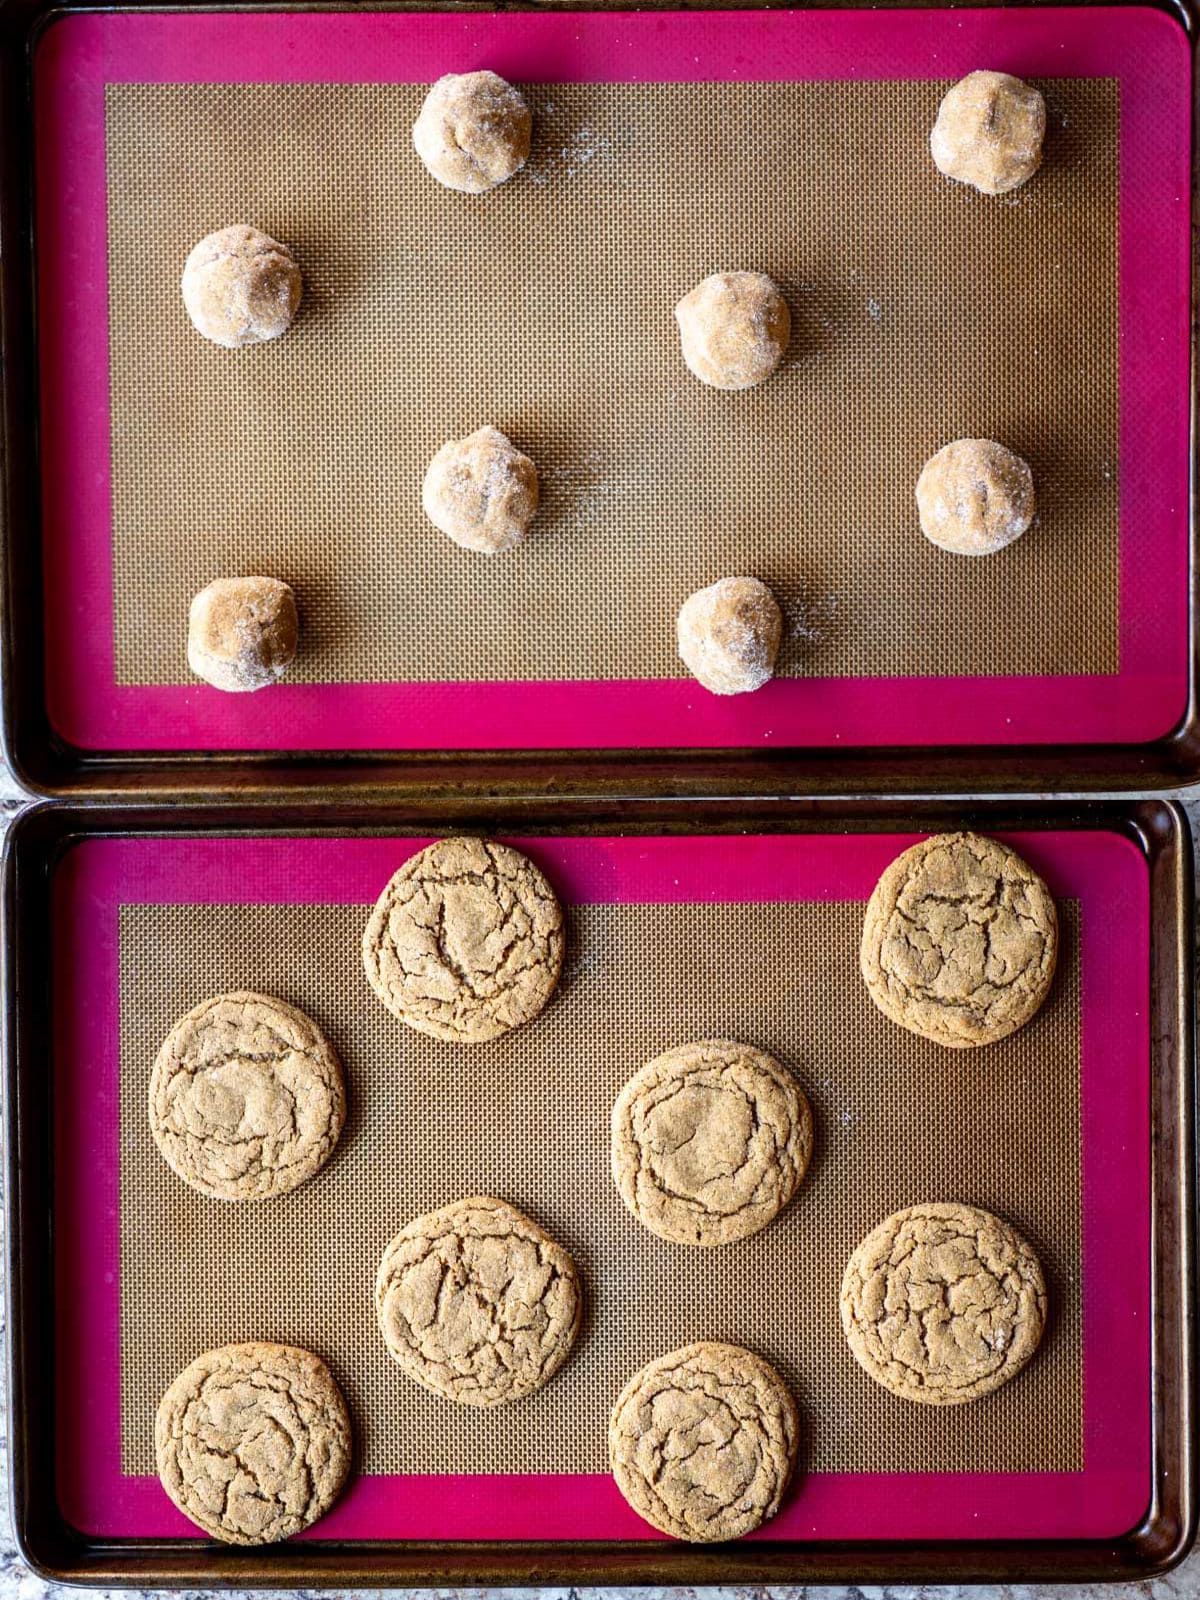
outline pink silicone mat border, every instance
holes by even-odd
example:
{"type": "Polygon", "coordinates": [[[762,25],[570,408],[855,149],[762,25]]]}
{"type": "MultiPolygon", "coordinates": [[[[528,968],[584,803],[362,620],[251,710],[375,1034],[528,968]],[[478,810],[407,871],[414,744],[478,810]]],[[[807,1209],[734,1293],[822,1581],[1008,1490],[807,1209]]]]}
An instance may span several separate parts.
{"type": "MultiPolygon", "coordinates": [[[[1133,843],[1112,833],[1044,833],[1004,835],[1044,875],[1056,896],[1081,902],[1084,1469],[1076,1474],[808,1474],[763,1537],[813,1540],[1115,1537],[1138,1523],[1150,1500],[1150,1256],[1149,905],[1147,864],[1133,843]]],[[[57,1428],[60,1505],[69,1523],[94,1536],[194,1537],[154,1477],[122,1477],[119,1460],[118,907],[123,903],[370,903],[395,867],[426,840],[141,840],[88,840],[66,854],[54,883],[56,1179],[57,1428]]],[[[645,903],[678,901],[865,900],[883,868],[915,835],[515,840],[545,867],[566,903],[645,903]]],[[[327,1539],[642,1539],[659,1537],[631,1512],[607,1475],[356,1477],[334,1510],[309,1537],[327,1539]]]]}
{"type": "Polygon", "coordinates": [[[69,743],[96,750],[398,750],[925,745],[1148,741],[1166,735],[1184,714],[1188,664],[1189,193],[1190,55],[1182,28],[1153,8],[1091,6],[952,11],[443,15],[70,15],[50,28],[36,53],[37,227],[40,318],[47,697],[52,724],[69,743]],[[485,63],[519,81],[694,81],[956,77],[984,63],[1027,76],[1110,76],[1120,80],[1120,670],[1115,676],[776,680],[755,695],[724,700],[703,693],[691,681],[284,685],[271,689],[268,718],[258,697],[224,695],[205,686],[127,687],[114,684],[108,377],[104,84],[123,81],[427,81],[447,70],[485,63]]]}

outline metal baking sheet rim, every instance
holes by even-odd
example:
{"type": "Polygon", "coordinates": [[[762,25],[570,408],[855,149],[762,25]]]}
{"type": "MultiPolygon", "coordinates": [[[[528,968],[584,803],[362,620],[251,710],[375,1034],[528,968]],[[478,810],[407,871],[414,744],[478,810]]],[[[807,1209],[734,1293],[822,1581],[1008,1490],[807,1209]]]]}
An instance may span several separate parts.
{"type": "MultiPolygon", "coordinates": [[[[816,747],[804,750],[695,747],[676,752],[648,746],[637,751],[533,748],[523,750],[393,751],[363,747],[336,751],[220,751],[216,756],[123,750],[90,753],[64,745],[46,719],[44,684],[29,651],[41,652],[41,622],[11,603],[38,562],[16,555],[10,538],[9,612],[4,737],[17,770],[37,793],[88,790],[118,794],[131,787],[196,792],[233,787],[239,774],[269,783],[273,775],[290,782],[306,762],[326,780],[333,765],[347,784],[375,781],[412,791],[433,787],[452,765],[465,782],[497,784],[513,793],[552,763],[559,783],[571,787],[620,786],[619,768],[642,767],[646,791],[663,791],[675,783],[698,783],[711,792],[735,792],[751,784],[781,791],[796,786],[781,775],[791,771],[811,790],[1023,788],[1022,778],[1037,788],[1163,786],[1182,781],[1200,768],[1200,720],[1196,715],[1195,660],[1179,688],[1188,705],[1166,737],[1145,743],[1020,746],[979,749],[962,744],[935,753],[916,746],[888,749],[816,747]],[[671,753],[668,776],[662,759],[671,753]]],[[[1190,14],[1179,4],[1154,0],[1150,7],[1191,27],[1190,14]]],[[[41,12],[37,0],[8,0],[7,12],[23,19],[41,12]]],[[[5,285],[11,338],[13,281],[5,285]]],[[[21,427],[9,410],[9,431],[21,427]]]]}
{"type": "MultiPolygon", "coordinates": [[[[819,814],[816,829],[842,826],[888,830],[952,826],[959,821],[990,830],[1012,827],[1108,827],[1129,834],[1141,846],[1150,866],[1155,1157],[1152,1246],[1155,1290],[1152,1447],[1155,1491],[1142,1526],[1122,1540],[1030,1542],[1025,1539],[938,1545],[761,1542],[708,1551],[660,1543],[547,1545],[301,1542],[262,1553],[181,1546],[163,1540],[87,1540],[67,1533],[56,1511],[46,1505],[54,1450],[37,1430],[37,1414],[45,1415],[46,1389],[38,1386],[38,1361],[45,1361],[45,1334],[37,1334],[37,1248],[46,1244],[29,1190],[36,1191],[38,1133],[33,1121],[39,1096],[47,1113],[49,1092],[31,1059],[38,945],[49,935],[48,868],[67,838],[113,832],[246,832],[245,820],[223,809],[173,816],[154,811],[105,817],[88,808],[38,807],[17,825],[5,856],[6,985],[10,998],[20,986],[27,1003],[20,1017],[10,1008],[6,1022],[11,1286],[14,1295],[10,1378],[16,1430],[13,1457],[17,1526],[26,1553],[42,1569],[71,1579],[136,1584],[236,1581],[269,1585],[336,1585],[350,1577],[401,1582],[700,1581],[1034,1575],[1049,1577],[1136,1576],[1172,1563],[1190,1543],[1195,1504],[1190,1442],[1194,1358],[1187,1287],[1192,1283],[1190,849],[1184,818],[1177,808],[1151,800],[1095,806],[1073,815],[1067,807],[1007,805],[966,815],[929,803],[890,811],[884,804],[851,821],[835,806],[819,814]]],[[[644,819],[584,823],[580,816],[550,816],[545,832],[662,831],[666,821],[652,806],[644,819]]],[[[279,831],[355,831],[347,819],[314,829],[313,817],[279,831]]],[[[430,817],[393,819],[387,831],[429,831],[430,817]]],[[[813,821],[800,822],[795,809],[782,828],[813,828],[813,821]]],[[[706,832],[721,831],[701,817],[696,826],[706,832]]],[[[502,819],[488,819],[488,828],[505,831],[502,819]]],[[[521,819],[521,832],[542,831],[521,819]]]]}

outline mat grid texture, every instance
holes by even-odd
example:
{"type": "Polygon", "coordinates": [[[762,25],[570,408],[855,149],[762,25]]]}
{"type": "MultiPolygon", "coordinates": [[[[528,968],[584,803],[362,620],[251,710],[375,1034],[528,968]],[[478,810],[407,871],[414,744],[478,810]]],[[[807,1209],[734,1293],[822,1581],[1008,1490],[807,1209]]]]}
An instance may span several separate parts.
{"type": "Polygon", "coordinates": [[[298,682],[678,678],[673,619],[686,594],[724,574],[757,574],[777,591],[790,623],[780,669],[787,676],[906,676],[1115,673],[1118,669],[1118,93],[1114,80],[1046,81],[1050,123],[1044,169],[1016,195],[990,200],[935,173],[926,142],[943,84],[924,82],[531,85],[537,139],[527,171],[485,198],[449,194],[424,173],[409,138],[423,88],[410,85],[110,85],[106,96],[116,677],[120,684],[183,683],[189,597],[217,575],[265,572],[295,585],[303,617],[298,682]],[[230,353],[204,342],[188,325],[177,288],[183,260],[198,237],[233,220],[254,223],[294,247],[305,276],[305,300],[294,330],[272,345],[230,353]],[[939,552],[919,533],[912,491],[923,461],[958,436],[994,436],[1032,462],[1041,510],[1032,531],[1002,554],[976,561],[939,552]],[[435,449],[487,422],[503,428],[540,468],[544,505],[522,550],[492,559],[460,550],[423,519],[419,484],[435,449]],[[703,388],[682,365],[672,308],[709,271],[764,269],[782,284],[793,311],[794,338],[780,373],[757,391],[730,395],[703,388]]]}
{"type": "Polygon", "coordinates": [[[628,1376],[648,1358],[695,1338],[741,1341],[779,1364],[803,1409],[802,1461],[810,1471],[1074,1471],[1082,1467],[1078,909],[1063,904],[1064,946],[1052,999],[1028,1028],[984,1052],[945,1052],[888,1023],[869,1001],[857,969],[861,904],[580,905],[571,909],[569,959],[560,991],[538,1021],[489,1046],[443,1045],[403,1027],[369,992],[359,955],[367,906],[123,906],[121,914],[120,1274],[122,1470],[152,1474],[154,1409],[173,1375],[203,1349],[235,1340],[276,1339],[311,1347],[331,1363],[352,1408],[362,1470],[368,1473],[605,1472],[608,1411],[628,1376]],[[470,1193],[493,1193],[528,1211],[575,1255],[588,1306],[577,1349],[559,1375],[533,1398],[491,1412],[453,1406],[410,1382],[387,1357],[374,1317],[372,1285],[384,1244],[412,1216],[470,1193]],[[1051,1286],[1052,1319],[1041,1352],[1017,1380],[977,1405],[943,1410],[902,1403],[869,1380],[851,1359],[837,1320],[840,1276],[854,1243],[890,1210],[924,1199],[968,1200],[1008,1217],[1037,1247],[1051,1286]],[[689,1037],[740,1036],[776,1053],[796,1074],[815,1107],[814,1164],[796,1199],[773,1225],[749,1241],[705,1252],[669,1245],[640,1228],[623,1207],[609,1173],[609,1111],[621,1084],[644,1060],[689,1037]],[[176,1019],[205,996],[246,986],[301,1005],[325,1028],[345,1062],[352,1111],[342,1141],[323,1173],[289,1196],[256,1204],[228,1204],[197,1195],[169,1170],[152,1141],[145,1112],[149,1073],[158,1045],[176,1019]]]}

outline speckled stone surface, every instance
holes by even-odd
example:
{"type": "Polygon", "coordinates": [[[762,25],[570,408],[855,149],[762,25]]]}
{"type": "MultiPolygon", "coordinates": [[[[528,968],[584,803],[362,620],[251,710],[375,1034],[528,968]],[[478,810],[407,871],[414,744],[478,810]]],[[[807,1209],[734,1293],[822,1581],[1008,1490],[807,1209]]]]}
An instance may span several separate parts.
{"type": "MultiPolygon", "coordinates": [[[[1181,1600],[1200,1595],[1200,1554],[1197,1550],[1169,1576],[1147,1583],[1116,1586],[1057,1585],[1051,1586],[996,1585],[979,1588],[898,1585],[885,1587],[735,1587],[703,1589],[677,1588],[577,1590],[559,1587],[534,1590],[353,1591],[363,1595],[445,1595],[448,1600],[477,1600],[484,1595],[526,1600],[575,1600],[580,1594],[614,1600],[658,1600],[665,1595],[684,1600],[701,1593],[709,1600],[956,1600],[1077,1600],[1181,1600]]],[[[75,1589],[45,1583],[25,1566],[18,1555],[12,1533],[8,1494],[8,1440],[6,1406],[0,1413],[0,1468],[3,1474],[3,1491],[0,1497],[0,1600],[41,1600],[45,1597],[105,1596],[115,1600],[138,1600],[151,1591],[75,1589]]],[[[0,827],[5,826],[22,804],[22,797],[5,769],[0,765],[0,827]]],[[[1200,831],[1200,789],[1181,796],[1191,815],[1194,839],[1200,831]]],[[[224,1591],[225,1600],[247,1600],[269,1591],[224,1591]]],[[[322,1591],[292,1591],[299,1600],[317,1597],[322,1591]]],[[[3,1308],[0,1304],[0,1328],[5,1328],[3,1308]]]]}

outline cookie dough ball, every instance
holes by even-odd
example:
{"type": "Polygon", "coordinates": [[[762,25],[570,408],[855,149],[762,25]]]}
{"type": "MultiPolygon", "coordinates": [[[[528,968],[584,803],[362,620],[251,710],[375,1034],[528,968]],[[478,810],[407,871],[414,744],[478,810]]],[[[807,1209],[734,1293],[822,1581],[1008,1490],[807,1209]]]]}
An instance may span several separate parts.
{"type": "Polygon", "coordinates": [[[203,1194],[230,1201],[266,1198],[287,1193],[317,1172],[328,1161],[343,1128],[346,1107],[343,1077],[337,1056],[317,1025],[300,1010],[274,998],[245,990],[205,1000],[174,1025],[159,1051],[152,1070],[149,1093],[149,1118],[152,1135],[164,1158],[178,1176],[203,1194]]]}
{"type": "Polygon", "coordinates": [[[800,1424],[794,1400],[784,1380],[768,1363],[744,1348],[718,1343],[696,1343],[652,1360],[633,1377],[615,1404],[609,1427],[610,1463],[620,1492],[638,1515],[662,1532],[688,1542],[718,1542],[747,1535],[777,1513],[794,1469],[800,1424]]]}
{"type": "Polygon", "coordinates": [[[971,185],[988,195],[1007,193],[1025,183],[1039,169],[1046,123],[1045,104],[1041,92],[1011,75],[992,71],[974,71],[951,88],[942,100],[929,143],[936,167],[948,177],[971,185]]]}
{"type": "Polygon", "coordinates": [[[375,1298],[380,1329],[391,1356],[408,1376],[444,1398],[466,1406],[493,1407],[517,1400],[546,1384],[566,1359],[579,1329],[582,1297],[572,1257],[529,1218],[503,1201],[473,1196],[411,1221],[386,1247],[377,1275],[375,1298]]]}
{"type": "Polygon", "coordinates": [[[549,884],[533,862],[518,851],[493,841],[461,837],[439,841],[410,857],[385,887],[363,933],[363,956],[367,979],[384,1005],[404,1023],[425,1034],[451,1043],[474,1044],[491,1040],[535,1018],[548,1002],[561,973],[564,945],[562,910],[549,884]]]}
{"type": "Polygon", "coordinates": [[[970,833],[935,835],[904,851],[881,875],[866,908],[860,956],[862,974],[874,1004],[892,1021],[939,1045],[954,1048],[984,1046],[1006,1037],[1034,1017],[1050,990],[1057,962],[1058,934],[1056,907],[1046,884],[1017,853],[998,841],[970,833]]]}
{"type": "Polygon", "coordinates": [[[769,1054],[733,1040],[708,1040],[676,1046],[648,1063],[625,1085],[614,1106],[612,1118],[612,1173],[623,1200],[636,1219],[657,1236],[676,1243],[710,1248],[746,1238],[766,1227],[791,1198],[808,1168],[814,1140],[809,1102],[790,1073],[769,1054]]]}
{"type": "Polygon", "coordinates": [[[198,1356],[173,1382],[158,1407],[155,1429],[156,1465],[164,1489],[181,1512],[215,1539],[239,1546],[261,1545],[285,1539],[314,1524],[335,1503],[351,1465],[351,1427],[345,1402],[330,1372],[317,1356],[300,1348],[268,1343],[248,1343],[221,1347],[198,1356]]]}
{"type": "Polygon", "coordinates": [[[530,110],[520,93],[496,73],[485,70],[441,77],[429,91],[413,129],[413,143],[428,172],[447,188],[476,195],[504,183],[523,167],[530,152],[532,121],[530,110]]]}
{"type": "Polygon", "coordinates": [[[916,497],[922,530],[931,541],[943,549],[960,555],[981,556],[995,553],[1019,538],[1030,526],[1037,506],[1031,469],[1024,460],[996,442],[985,439],[961,439],[944,446],[925,465],[917,482],[916,497]]]}
{"type": "Polygon", "coordinates": [[[717,273],[703,280],[680,301],[675,308],[684,359],[691,372],[705,384],[724,390],[744,389],[761,383],[775,371],[786,350],[790,335],[790,313],[782,295],[770,278],[755,272],[717,273]]]}
{"type": "Polygon", "coordinates": [[[257,229],[240,223],[209,234],[194,247],[185,263],[181,287],[185,307],[196,330],[212,342],[228,348],[237,348],[276,338],[286,332],[300,304],[302,288],[301,272],[289,248],[257,229]]]}
{"type": "Polygon", "coordinates": [[[296,653],[299,625],[294,595],[289,585],[275,578],[254,577],[216,579],[192,599],[189,616],[188,663],[193,672],[217,689],[233,693],[255,691],[276,682],[290,665],[296,653]]]}
{"type": "Polygon", "coordinates": [[[1042,1270],[1032,1248],[1005,1221],[969,1205],[935,1203],[914,1205],[885,1219],[857,1246],[846,1269],[839,1302],[843,1329],[856,1360],[875,1381],[900,1398],[936,1406],[957,1405],[977,1399],[1005,1384],[1025,1366],[1039,1343],[1046,1318],[1047,1296],[1042,1270]]]}
{"type": "Polygon", "coordinates": [[[465,438],[445,443],[430,462],[423,484],[422,501],[428,520],[463,548],[489,555],[510,551],[524,540],[539,503],[539,487],[536,467],[500,430],[487,425],[465,438]]]}
{"type": "Polygon", "coordinates": [[[681,607],[677,621],[678,652],[685,665],[705,689],[720,696],[757,691],[772,677],[782,635],[782,614],[769,588],[756,578],[730,576],[692,594],[681,607]]]}

